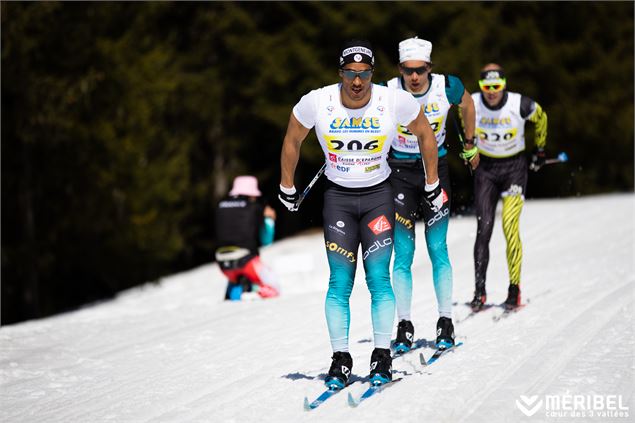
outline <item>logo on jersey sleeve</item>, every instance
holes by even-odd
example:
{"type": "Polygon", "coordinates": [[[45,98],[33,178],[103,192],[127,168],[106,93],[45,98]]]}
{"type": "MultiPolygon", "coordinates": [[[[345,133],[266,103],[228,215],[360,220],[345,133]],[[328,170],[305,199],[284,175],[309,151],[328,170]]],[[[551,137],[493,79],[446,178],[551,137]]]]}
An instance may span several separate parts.
{"type": "Polygon", "coordinates": [[[385,215],[381,215],[371,221],[368,226],[375,235],[377,235],[388,230],[392,229],[391,225],[385,215]]]}
{"type": "Polygon", "coordinates": [[[371,135],[363,136],[365,135],[354,135],[360,139],[345,139],[350,138],[339,135],[324,135],[324,140],[328,148],[329,152],[342,154],[359,152],[368,153],[378,153],[382,151],[386,140],[386,135],[377,136],[371,135]]]}

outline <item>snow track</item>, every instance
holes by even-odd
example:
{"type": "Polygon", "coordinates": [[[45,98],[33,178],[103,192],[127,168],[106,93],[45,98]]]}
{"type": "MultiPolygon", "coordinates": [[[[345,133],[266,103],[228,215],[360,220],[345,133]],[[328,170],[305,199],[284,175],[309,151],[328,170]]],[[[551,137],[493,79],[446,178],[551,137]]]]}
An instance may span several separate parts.
{"type": "MultiPolygon", "coordinates": [[[[353,409],[346,405],[346,395],[341,393],[310,413],[303,410],[302,399],[320,394],[331,355],[324,315],[324,298],[328,276],[321,232],[281,241],[263,250],[263,261],[271,264],[279,276],[284,296],[266,301],[223,302],[224,280],[215,265],[209,265],[122,293],[114,300],[58,316],[0,328],[0,420],[4,422],[348,422],[388,421],[409,422],[449,422],[572,421],[543,414],[525,417],[514,404],[520,396],[569,395],[621,395],[626,405],[633,407],[635,337],[633,333],[635,196],[631,194],[527,202],[521,217],[521,237],[523,242],[522,295],[527,307],[496,322],[503,309],[493,307],[466,319],[471,310],[463,304],[473,297],[472,249],[477,225],[473,217],[452,218],[447,240],[454,274],[454,315],[456,335],[466,344],[426,369],[417,364],[420,350],[428,358],[433,351],[426,347],[394,361],[394,372],[406,379],[353,409]]],[[[369,296],[360,266],[351,300],[350,351],[354,361],[352,380],[358,381],[347,389],[358,396],[366,387],[359,381],[367,375],[372,344],[369,296]]],[[[412,314],[416,340],[434,341],[437,311],[422,225],[418,225],[412,314]]],[[[507,272],[500,216],[490,246],[490,264],[488,272],[488,303],[501,303],[507,295],[507,272]]]]}

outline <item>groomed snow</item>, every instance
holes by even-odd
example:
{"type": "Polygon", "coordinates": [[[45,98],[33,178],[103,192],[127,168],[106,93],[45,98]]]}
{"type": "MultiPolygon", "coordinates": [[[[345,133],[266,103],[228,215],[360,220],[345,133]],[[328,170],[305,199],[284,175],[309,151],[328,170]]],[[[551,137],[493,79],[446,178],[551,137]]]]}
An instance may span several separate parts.
{"type": "MultiPolygon", "coordinates": [[[[466,303],[473,293],[473,245],[477,221],[472,216],[452,218],[447,240],[454,272],[454,320],[457,337],[465,344],[425,370],[414,352],[393,362],[395,374],[406,378],[353,410],[346,403],[346,393],[339,394],[314,411],[303,411],[303,396],[316,397],[323,389],[321,379],[329,367],[331,353],[323,310],[328,273],[321,231],[280,241],[262,250],[262,258],[277,272],[284,295],[269,301],[223,302],[225,283],[216,265],[207,265],[123,293],[113,300],[70,313],[0,328],[0,421],[7,422],[397,422],[632,421],[635,378],[635,341],[633,327],[635,195],[627,194],[526,202],[520,221],[523,245],[522,294],[528,305],[520,312],[496,321],[503,310],[492,308],[472,317],[466,303]],[[544,401],[531,418],[523,414],[515,402],[524,401],[527,408],[548,396],[617,396],[629,417],[579,417],[548,415],[544,401]]],[[[437,312],[422,228],[419,224],[414,272],[413,317],[416,339],[434,340],[437,312]]],[[[353,380],[367,376],[372,342],[369,295],[360,268],[351,300],[350,350],[354,360],[353,380]]],[[[488,275],[488,302],[499,303],[505,299],[508,284],[504,242],[499,215],[490,247],[491,257],[488,275]]],[[[364,389],[360,380],[346,390],[358,396],[364,389]]],[[[423,352],[428,358],[433,350],[424,347],[423,352]]]]}

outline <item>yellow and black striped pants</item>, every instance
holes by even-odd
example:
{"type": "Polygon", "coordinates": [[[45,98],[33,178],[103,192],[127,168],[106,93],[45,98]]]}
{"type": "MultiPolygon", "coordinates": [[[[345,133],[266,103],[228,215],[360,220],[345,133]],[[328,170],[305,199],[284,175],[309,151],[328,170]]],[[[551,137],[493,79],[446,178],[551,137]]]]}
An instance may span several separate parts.
{"type": "Polygon", "coordinates": [[[475,279],[477,290],[485,291],[486,274],[489,261],[489,245],[495,221],[495,216],[498,200],[502,197],[503,208],[502,213],[502,224],[507,246],[507,261],[509,273],[509,283],[519,285],[522,260],[522,245],[520,237],[519,224],[520,215],[522,210],[527,181],[527,159],[522,153],[509,158],[495,159],[481,156],[481,162],[475,172],[474,183],[475,207],[477,218],[477,235],[474,247],[475,279]]]}

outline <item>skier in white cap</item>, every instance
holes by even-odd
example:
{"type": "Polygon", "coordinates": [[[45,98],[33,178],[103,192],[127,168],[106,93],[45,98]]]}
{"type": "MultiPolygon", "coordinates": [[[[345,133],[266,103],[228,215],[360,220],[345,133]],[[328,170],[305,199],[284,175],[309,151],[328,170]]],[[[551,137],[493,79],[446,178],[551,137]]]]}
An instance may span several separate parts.
{"type": "Polygon", "coordinates": [[[399,42],[399,76],[387,81],[386,86],[408,91],[419,102],[434,131],[438,149],[438,168],[439,184],[443,192],[444,204],[440,210],[433,211],[426,207],[419,208],[431,188],[426,184],[417,138],[405,127],[399,126],[396,135],[393,139],[389,156],[389,163],[393,171],[389,177],[393,188],[396,216],[395,239],[395,258],[393,266],[393,283],[399,320],[394,348],[397,353],[407,352],[412,346],[414,337],[414,327],[411,316],[412,279],[411,267],[415,250],[415,222],[421,209],[425,226],[425,234],[428,253],[432,262],[433,278],[439,313],[436,343],[441,349],[454,346],[454,330],[452,322],[452,272],[446,241],[450,211],[450,181],[445,143],[448,114],[453,105],[458,106],[465,124],[465,140],[462,157],[473,162],[477,154],[474,145],[474,104],[460,79],[456,76],[433,73],[431,59],[432,45],[430,41],[414,37],[399,42]]]}

